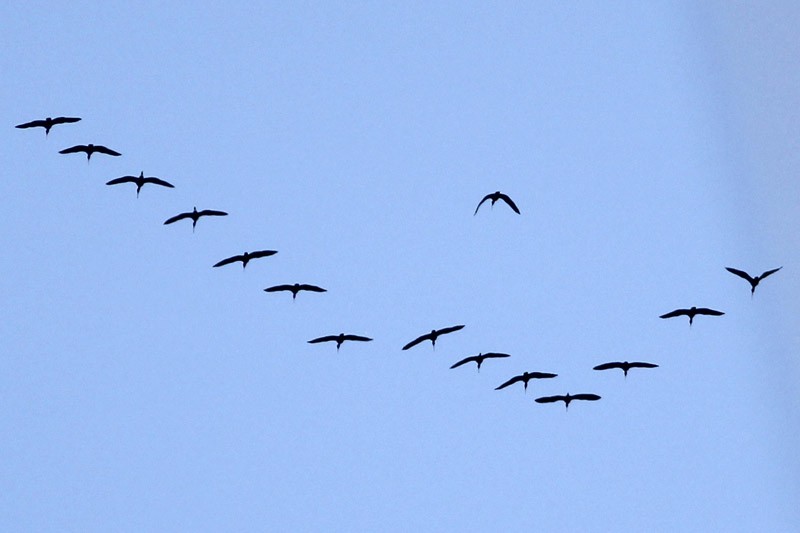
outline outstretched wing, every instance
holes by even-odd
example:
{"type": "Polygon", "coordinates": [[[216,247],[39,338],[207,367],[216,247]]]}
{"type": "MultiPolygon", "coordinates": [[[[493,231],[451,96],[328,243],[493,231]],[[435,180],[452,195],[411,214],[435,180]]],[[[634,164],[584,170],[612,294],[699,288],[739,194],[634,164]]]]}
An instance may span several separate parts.
{"type": "Polygon", "coordinates": [[[458,325],[450,327],[444,328],[437,330],[437,335],[442,335],[457,331],[462,329],[466,326],[462,325],[458,325]]]}
{"type": "Polygon", "coordinates": [[[496,390],[500,390],[509,386],[515,383],[523,380],[523,376],[522,375],[518,375],[511,378],[510,379],[494,389],[496,390]]]}
{"type": "Polygon", "coordinates": [[[59,151],[60,154],[68,154],[82,152],[87,152],[89,146],[85,145],[76,145],[71,147],[70,147],[59,151]]]}
{"type": "Polygon", "coordinates": [[[510,357],[510,354],[491,352],[482,354],[483,359],[492,358],[505,358],[510,357]]]}
{"type": "Polygon", "coordinates": [[[426,340],[430,340],[431,338],[431,334],[429,333],[421,336],[413,340],[405,345],[402,349],[403,350],[407,350],[426,340]]]}
{"type": "Polygon", "coordinates": [[[675,317],[683,315],[688,315],[690,310],[686,309],[677,309],[675,310],[670,312],[659,316],[663,319],[675,317]]]}
{"type": "Polygon", "coordinates": [[[233,263],[237,261],[242,261],[244,256],[240,255],[236,255],[231,257],[224,259],[213,265],[213,267],[218,267],[226,265],[233,263]]]}
{"type": "Polygon", "coordinates": [[[499,194],[499,198],[506,202],[512,209],[512,210],[518,214],[520,214],[520,211],[516,205],[511,198],[507,195],[503,193],[499,194]]]}
{"type": "Polygon", "coordinates": [[[320,292],[327,292],[327,290],[323,288],[314,285],[306,284],[300,284],[298,287],[299,290],[322,293],[320,292]]]}
{"type": "Polygon", "coordinates": [[[622,369],[624,365],[620,362],[608,362],[610,363],[606,363],[598,365],[592,368],[595,370],[602,370],[619,368],[622,369]]]}
{"type": "Polygon", "coordinates": [[[741,270],[729,267],[725,267],[727,271],[746,280],[752,284],[755,280],[749,274],[741,270]]]}
{"type": "Polygon", "coordinates": [[[631,362],[628,364],[629,368],[656,368],[660,365],[650,363],[642,362],[631,362]]]}
{"type": "Polygon", "coordinates": [[[354,341],[359,341],[366,342],[371,341],[374,339],[368,337],[350,334],[347,334],[343,336],[343,340],[354,341]]]}
{"type": "Polygon", "coordinates": [[[51,123],[54,125],[58,124],[71,123],[77,122],[81,120],[81,118],[75,117],[56,117],[51,120],[51,123]]]}
{"type": "Polygon", "coordinates": [[[265,292],[291,291],[293,289],[293,285],[283,284],[282,285],[278,285],[270,287],[264,289],[265,292]]]}
{"type": "Polygon", "coordinates": [[[707,308],[697,308],[696,310],[696,314],[718,316],[724,315],[724,312],[719,311],[707,308]]]}
{"type": "Polygon", "coordinates": [[[34,127],[46,127],[46,122],[43,120],[36,120],[32,121],[17,125],[14,127],[22,129],[34,127]]]}
{"type": "Polygon", "coordinates": [[[94,151],[105,154],[113,156],[120,156],[121,154],[113,150],[101,145],[95,145],[94,147],[94,151]]]}
{"type": "Polygon", "coordinates": [[[229,213],[225,212],[214,210],[203,210],[199,212],[198,213],[199,216],[227,216],[228,214],[229,213]]]}
{"type": "Polygon", "coordinates": [[[478,360],[478,356],[471,356],[466,358],[465,358],[457,362],[450,367],[450,369],[453,369],[468,363],[471,362],[477,362],[478,360]]]}
{"type": "Polygon", "coordinates": [[[180,220],[188,218],[191,218],[192,213],[188,213],[184,212],[186,213],[181,213],[172,217],[168,219],[164,222],[164,225],[171,224],[180,220]]]}
{"type": "Polygon", "coordinates": [[[534,400],[538,403],[551,403],[559,401],[566,401],[566,397],[562,395],[557,395],[553,396],[548,396],[537,398],[534,400]]]}
{"type": "Polygon", "coordinates": [[[760,279],[763,279],[768,276],[782,269],[782,267],[778,267],[778,268],[766,271],[765,272],[761,274],[760,279]]]}
{"type": "Polygon", "coordinates": [[[582,394],[571,395],[570,398],[575,400],[579,400],[594,401],[601,399],[599,395],[587,393],[580,393],[582,394]]]}
{"type": "Polygon", "coordinates": [[[111,180],[106,183],[106,185],[113,185],[125,183],[135,183],[137,178],[133,176],[125,176],[117,178],[111,180]]]}
{"type": "Polygon", "coordinates": [[[557,377],[557,374],[553,373],[531,372],[529,372],[528,375],[529,379],[542,379],[553,378],[557,377]]]}
{"type": "Polygon", "coordinates": [[[338,340],[338,336],[334,335],[329,335],[321,337],[320,337],[307,341],[309,343],[316,343],[327,342],[336,341],[338,340]]]}
{"type": "Polygon", "coordinates": [[[261,250],[263,251],[258,251],[250,252],[249,254],[250,258],[259,258],[271,256],[277,253],[277,251],[271,250],[261,250]]]}
{"type": "Polygon", "coordinates": [[[174,185],[170,184],[170,183],[155,177],[147,177],[142,181],[145,183],[150,183],[170,188],[174,188],[174,185]]]}
{"type": "Polygon", "coordinates": [[[488,194],[480,201],[475,210],[474,215],[476,215],[480,207],[484,202],[492,197],[492,195],[490,194],[488,194]]]}

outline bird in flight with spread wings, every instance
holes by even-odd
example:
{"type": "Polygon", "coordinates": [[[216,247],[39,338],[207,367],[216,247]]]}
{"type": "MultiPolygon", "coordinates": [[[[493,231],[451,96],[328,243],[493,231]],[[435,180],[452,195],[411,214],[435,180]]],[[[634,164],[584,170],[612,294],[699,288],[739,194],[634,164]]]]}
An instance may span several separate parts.
{"type": "Polygon", "coordinates": [[[435,350],[435,342],[439,336],[460,330],[464,328],[464,325],[455,325],[457,326],[448,327],[437,330],[435,329],[428,333],[418,337],[405,345],[401,350],[407,350],[416,345],[426,340],[430,340],[435,350]]]}
{"type": "Polygon", "coordinates": [[[169,188],[175,188],[172,184],[153,176],[145,177],[142,171],[138,177],[129,175],[113,179],[107,182],[106,185],[115,185],[125,183],[132,183],[136,184],[136,194],[138,199],[140,191],[144,184],[148,183],[158,185],[169,188]]]}
{"type": "Polygon", "coordinates": [[[468,363],[473,362],[477,363],[477,368],[479,372],[482,364],[486,359],[495,358],[506,358],[511,356],[509,354],[501,353],[490,352],[488,353],[481,353],[463,359],[457,362],[450,367],[450,369],[453,369],[468,363]]]}
{"type": "Polygon", "coordinates": [[[488,194],[481,200],[475,210],[474,215],[476,215],[479,209],[484,202],[491,199],[491,207],[499,200],[503,200],[512,210],[518,214],[520,214],[520,210],[509,196],[497,190],[496,192],[488,194]]]}
{"type": "Polygon", "coordinates": [[[218,267],[230,264],[238,261],[242,262],[243,269],[246,268],[248,262],[253,259],[271,256],[277,253],[277,251],[271,250],[261,250],[263,251],[246,252],[242,254],[229,257],[220,261],[213,265],[213,267],[218,267]]]}
{"type": "Polygon", "coordinates": [[[336,342],[337,352],[344,341],[353,341],[368,342],[374,339],[357,335],[340,333],[339,335],[331,335],[320,337],[307,341],[309,343],[315,344],[325,342],[336,342]]]}
{"type": "Polygon", "coordinates": [[[314,285],[295,283],[293,284],[284,284],[272,286],[264,289],[265,292],[270,292],[288,291],[292,293],[292,298],[294,301],[299,291],[305,291],[321,293],[328,291],[325,289],[314,285]]]}
{"type": "Polygon", "coordinates": [[[756,288],[760,281],[770,275],[775,273],[779,271],[782,267],[777,268],[763,272],[761,275],[753,277],[744,271],[729,267],[725,267],[727,271],[748,281],[751,286],[751,297],[752,297],[756,288]]]}
{"type": "Polygon", "coordinates": [[[494,389],[496,390],[500,390],[518,382],[523,382],[525,393],[527,390],[528,382],[532,379],[548,379],[557,377],[557,374],[552,373],[532,372],[524,372],[523,374],[515,376],[511,378],[499,386],[494,389]]]}
{"type": "Polygon", "coordinates": [[[719,311],[707,308],[698,308],[694,306],[688,309],[676,309],[659,317],[663,319],[675,317],[684,315],[689,317],[689,325],[692,326],[693,318],[697,315],[719,316],[724,315],[724,312],[719,311]]]}
{"type": "Polygon", "coordinates": [[[17,125],[14,127],[22,129],[37,127],[43,127],[45,131],[47,137],[50,130],[54,125],[78,122],[82,118],[74,117],[54,117],[56,118],[47,117],[46,119],[40,120],[36,120],[17,125]]]}
{"type": "Polygon", "coordinates": [[[632,368],[656,368],[659,366],[651,363],[641,362],[626,362],[610,362],[598,365],[592,368],[599,371],[602,370],[613,369],[618,368],[623,370],[625,378],[628,372],[632,368]]]}
{"type": "Polygon", "coordinates": [[[89,145],[76,145],[59,151],[60,154],[67,154],[83,152],[87,154],[87,163],[94,152],[100,153],[112,156],[120,156],[120,153],[101,145],[87,144],[89,145]]]}
{"type": "Polygon", "coordinates": [[[598,395],[589,393],[584,393],[573,395],[568,394],[566,395],[558,395],[542,397],[534,399],[538,403],[551,403],[559,401],[564,401],[567,409],[568,409],[569,403],[574,400],[596,401],[602,398],[598,395]]]}
{"type": "Polygon", "coordinates": [[[192,228],[194,232],[198,219],[204,216],[227,216],[228,213],[221,211],[207,209],[199,211],[194,207],[192,212],[183,212],[168,219],[163,223],[166,225],[188,218],[192,220],[192,228]]]}

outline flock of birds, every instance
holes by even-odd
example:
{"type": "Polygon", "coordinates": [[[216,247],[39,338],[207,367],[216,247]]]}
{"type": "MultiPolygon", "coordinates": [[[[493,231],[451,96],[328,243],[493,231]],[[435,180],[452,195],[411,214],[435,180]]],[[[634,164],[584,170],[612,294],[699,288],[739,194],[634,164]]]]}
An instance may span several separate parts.
{"type": "MultiPolygon", "coordinates": [[[[107,185],[135,183],[137,199],[143,186],[149,184],[170,188],[175,188],[172,184],[157,177],[146,176],[141,172],[139,176],[127,175],[107,181],[107,185]]],[[[192,211],[180,213],[167,219],[163,224],[168,225],[186,219],[192,220],[193,233],[199,218],[227,216],[225,211],[206,209],[198,211],[195,206],[192,211]]],[[[407,350],[429,340],[434,350],[438,337],[464,329],[464,324],[429,331],[407,343],[401,350],[407,350]]],[[[21,129],[44,127],[46,137],[55,125],[75,123],[82,119],[77,117],[48,117],[42,120],[35,120],[17,125],[21,129]]],[[[721,316],[725,313],[710,308],[694,307],[677,309],[659,316],[664,319],[682,316],[688,316],[690,327],[696,315],[721,316]]],[[[234,255],[218,262],[212,267],[220,267],[241,261],[243,270],[250,260],[272,256],[278,252],[274,250],[260,250],[234,255]]],[[[358,342],[368,342],[374,339],[361,335],[341,333],[319,337],[306,341],[311,344],[334,342],[338,351],[345,341],[358,342]]],[[[264,292],[291,292],[293,301],[301,291],[321,293],[328,292],[323,288],[315,285],[295,283],[277,285],[265,288],[264,292]]],[[[530,380],[555,378],[558,374],[526,371],[507,380],[494,390],[500,390],[520,382],[526,392],[530,380]]],[[[573,400],[595,401],[601,399],[599,395],[590,393],[570,394],[562,395],[543,396],[535,399],[536,403],[551,403],[563,401],[567,409],[573,400]]],[[[101,145],[87,144],[73,146],[59,151],[60,154],[85,153],[89,162],[94,152],[117,157],[121,153],[101,145]]],[[[593,369],[599,371],[613,369],[622,369],[625,378],[631,368],[657,368],[656,364],[645,362],[614,361],[597,365],[593,369]]],[[[478,371],[486,360],[508,358],[508,353],[487,352],[467,357],[453,364],[451,370],[474,361],[478,371]]],[[[779,271],[782,267],[768,270],[757,276],[753,276],[742,270],[726,267],[727,271],[745,280],[750,284],[752,298],[756,288],[763,279],[779,271]]],[[[498,200],[503,202],[517,214],[522,214],[514,201],[505,193],[498,191],[483,196],[475,209],[474,216],[486,201],[490,201],[492,208],[498,200]]]]}

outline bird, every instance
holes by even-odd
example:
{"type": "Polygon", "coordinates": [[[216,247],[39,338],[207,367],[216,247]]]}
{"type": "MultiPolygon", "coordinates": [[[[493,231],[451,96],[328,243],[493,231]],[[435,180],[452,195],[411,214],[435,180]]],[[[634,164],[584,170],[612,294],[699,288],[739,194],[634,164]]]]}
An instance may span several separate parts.
{"type": "Polygon", "coordinates": [[[314,285],[294,283],[295,284],[285,284],[269,287],[264,289],[265,292],[291,291],[293,300],[294,300],[300,291],[320,292],[327,292],[327,290],[323,288],[314,285]]]}
{"type": "Polygon", "coordinates": [[[659,366],[651,363],[641,362],[626,362],[611,362],[598,365],[592,368],[595,370],[604,370],[618,368],[623,370],[625,378],[628,372],[631,368],[655,368],[659,366]]]}
{"type": "Polygon", "coordinates": [[[557,374],[552,373],[532,372],[524,372],[523,374],[515,376],[510,379],[494,389],[496,390],[500,390],[513,384],[522,381],[524,385],[524,390],[526,393],[529,380],[534,379],[545,379],[557,377],[557,374]]]}
{"type": "Polygon", "coordinates": [[[371,341],[374,339],[357,335],[340,333],[339,335],[331,335],[320,337],[307,341],[307,342],[312,344],[324,342],[336,342],[337,352],[344,341],[357,341],[366,342],[371,341]]]}
{"type": "Polygon", "coordinates": [[[87,161],[89,161],[93,153],[97,152],[113,156],[120,156],[121,154],[113,150],[101,145],[87,144],[89,145],[76,145],[59,151],[60,154],[68,154],[82,152],[87,153],[87,161]]]}
{"type": "Polygon", "coordinates": [[[490,352],[488,353],[480,353],[476,355],[465,358],[457,362],[450,367],[450,369],[453,369],[470,362],[476,362],[478,371],[480,371],[481,364],[487,359],[492,358],[505,358],[510,357],[510,354],[490,352]]]}
{"type": "Polygon", "coordinates": [[[188,218],[192,219],[192,225],[193,233],[199,217],[208,216],[227,216],[228,213],[221,211],[205,209],[207,210],[198,211],[195,206],[192,212],[187,212],[181,213],[170,218],[165,221],[164,225],[171,224],[180,220],[188,218]]]}
{"type": "Polygon", "coordinates": [[[14,126],[17,128],[23,129],[35,127],[41,127],[45,128],[46,137],[48,135],[50,130],[54,125],[78,122],[82,118],[74,117],[56,117],[54,118],[48,117],[43,120],[36,120],[14,126]]]}
{"type": "Polygon", "coordinates": [[[698,308],[693,306],[689,309],[676,309],[659,317],[663,319],[684,315],[689,316],[689,325],[692,326],[693,319],[697,314],[702,315],[719,316],[724,315],[724,312],[719,311],[707,308],[698,308]]]}
{"type": "Polygon", "coordinates": [[[564,401],[567,409],[568,409],[569,403],[574,400],[580,400],[595,401],[601,399],[599,395],[588,393],[584,393],[573,395],[568,394],[566,395],[559,395],[542,397],[534,399],[538,403],[551,403],[559,401],[564,401]]]}
{"type": "Polygon", "coordinates": [[[757,286],[761,280],[770,275],[780,270],[781,270],[782,266],[777,268],[763,272],[760,276],[753,277],[744,271],[729,267],[725,267],[727,271],[731,273],[744,279],[750,283],[751,287],[751,297],[752,297],[757,286]]]}
{"type": "Polygon", "coordinates": [[[140,190],[145,183],[150,183],[170,188],[174,188],[174,185],[155,177],[149,176],[150,177],[145,177],[142,171],[138,177],[129,175],[113,179],[107,182],[106,185],[115,185],[125,183],[133,183],[137,186],[136,191],[137,199],[139,196],[140,190]]]}
{"type": "Polygon", "coordinates": [[[497,190],[496,192],[488,194],[481,200],[475,210],[474,215],[476,215],[481,205],[487,200],[491,200],[491,206],[493,206],[498,200],[502,200],[511,207],[512,210],[518,214],[520,214],[520,210],[509,196],[497,190]]]}
{"type": "Polygon", "coordinates": [[[219,267],[233,263],[237,261],[241,261],[244,269],[249,261],[252,259],[271,256],[277,253],[277,251],[271,250],[262,250],[264,251],[246,252],[240,255],[236,255],[222,260],[213,265],[213,267],[219,267]]]}
{"type": "Polygon", "coordinates": [[[434,329],[429,333],[423,335],[413,340],[405,345],[401,350],[406,350],[426,340],[430,340],[434,349],[437,338],[442,335],[457,331],[465,327],[464,325],[458,325],[444,328],[438,330],[434,329]]]}

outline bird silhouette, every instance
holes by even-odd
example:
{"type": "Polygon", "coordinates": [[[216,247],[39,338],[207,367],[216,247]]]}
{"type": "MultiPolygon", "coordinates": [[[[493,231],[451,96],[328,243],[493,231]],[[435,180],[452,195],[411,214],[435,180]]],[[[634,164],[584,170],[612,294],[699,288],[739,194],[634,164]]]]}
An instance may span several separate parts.
{"type": "Polygon", "coordinates": [[[145,177],[142,170],[139,177],[133,176],[125,176],[113,179],[107,182],[106,185],[115,185],[125,183],[132,183],[136,184],[136,193],[138,199],[140,191],[145,182],[170,188],[174,188],[173,185],[165,181],[155,177],[145,177]]]}
{"type": "Polygon", "coordinates": [[[578,400],[595,401],[601,399],[599,395],[587,393],[572,395],[569,394],[565,395],[559,395],[542,397],[534,399],[538,403],[551,403],[559,401],[564,401],[567,409],[568,409],[569,403],[574,400],[578,400]]]}
{"type": "Polygon", "coordinates": [[[509,196],[499,191],[486,195],[479,203],[475,210],[474,215],[476,215],[481,205],[487,200],[491,200],[491,207],[499,200],[503,200],[512,210],[518,214],[520,214],[520,210],[509,196]]]}
{"type": "Polygon", "coordinates": [[[524,383],[524,390],[526,393],[529,380],[534,379],[545,379],[557,377],[557,374],[552,373],[532,372],[523,372],[525,373],[513,377],[496,388],[495,390],[500,390],[520,381],[524,383]]]}
{"type": "Polygon", "coordinates": [[[195,206],[192,212],[183,212],[168,219],[163,223],[166,225],[171,224],[180,220],[188,218],[192,220],[192,228],[194,232],[196,224],[200,217],[207,216],[226,216],[229,214],[223,211],[211,210],[206,210],[198,211],[195,206]]]}
{"type": "Polygon", "coordinates": [[[104,146],[100,145],[89,144],[87,145],[76,145],[59,151],[60,154],[68,154],[82,152],[87,153],[87,161],[89,161],[92,154],[96,152],[114,156],[120,156],[121,154],[104,146]]]}
{"type": "Polygon", "coordinates": [[[741,270],[736,269],[729,267],[725,267],[727,271],[748,281],[751,286],[751,297],[752,297],[757,286],[761,280],[774,273],[780,270],[783,267],[780,267],[770,270],[764,272],[759,276],[752,277],[747,273],[741,270]]]}
{"type": "Polygon", "coordinates": [[[618,368],[623,370],[625,378],[628,372],[631,368],[655,368],[659,366],[651,363],[641,362],[626,362],[611,362],[598,365],[592,368],[595,370],[604,370],[618,368]]]}
{"type": "Polygon", "coordinates": [[[264,289],[265,292],[291,291],[293,300],[294,300],[300,291],[320,292],[327,292],[327,290],[323,288],[314,285],[294,283],[295,284],[285,284],[272,286],[264,289]]]}
{"type": "Polygon", "coordinates": [[[407,350],[416,345],[426,340],[430,340],[434,349],[437,338],[442,335],[457,331],[465,327],[463,324],[450,327],[444,328],[438,330],[434,329],[429,333],[423,335],[413,340],[405,345],[401,350],[407,350]]]}
{"type": "Polygon", "coordinates": [[[707,308],[698,308],[694,306],[688,309],[676,309],[659,317],[663,319],[684,315],[689,317],[689,325],[692,326],[693,318],[697,315],[701,315],[720,316],[725,314],[722,312],[707,308]]]}
{"type": "Polygon", "coordinates": [[[246,268],[248,262],[252,259],[266,257],[276,254],[278,251],[270,250],[262,250],[264,251],[247,252],[224,259],[213,265],[213,267],[218,267],[230,264],[238,261],[242,262],[243,269],[246,268]]]}
{"type": "Polygon", "coordinates": [[[357,341],[366,342],[371,341],[374,339],[357,335],[340,333],[339,335],[331,335],[320,337],[307,341],[309,343],[315,344],[325,342],[336,342],[337,352],[344,341],[357,341]]]}
{"type": "Polygon", "coordinates": [[[75,117],[56,117],[54,118],[48,117],[43,120],[36,120],[14,126],[17,128],[23,129],[35,127],[43,127],[45,131],[47,137],[50,130],[54,125],[77,122],[81,120],[81,118],[75,117]]]}
{"type": "Polygon", "coordinates": [[[450,367],[450,369],[453,369],[468,363],[471,362],[476,362],[478,371],[480,371],[480,368],[484,360],[491,358],[505,358],[510,357],[510,354],[489,352],[490,353],[480,353],[476,355],[465,358],[457,362],[450,367]]]}

